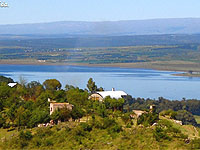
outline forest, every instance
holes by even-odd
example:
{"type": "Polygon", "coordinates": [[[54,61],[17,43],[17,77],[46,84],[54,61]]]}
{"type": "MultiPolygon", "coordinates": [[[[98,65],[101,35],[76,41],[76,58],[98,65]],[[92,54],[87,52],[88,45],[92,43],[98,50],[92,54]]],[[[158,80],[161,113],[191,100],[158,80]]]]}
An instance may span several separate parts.
{"type": "Polygon", "coordinates": [[[167,100],[161,97],[157,100],[138,98],[133,98],[129,96],[117,100],[110,97],[106,97],[103,102],[96,101],[88,99],[89,95],[98,91],[104,90],[96,85],[92,78],[88,79],[87,89],[81,89],[67,84],[64,89],[57,79],[49,79],[41,83],[34,81],[28,83],[22,77],[16,86],[11,87],[7,84],[14,81],[10,78],[0,76],[0,133],[0,148],[5,149],[13,148],[18,149],[26,148],[27,149],[42,149],[51,148],[55,149],[62,145],[65,149],[78,149],[83,148],[92,149],[96,148],[109,149],[117,149],[115,148],[126,149],[131,148],[140,149],[144,146],[144,149],[154,148],[159,149],[183,147],[190,149],[200,148],[200,139],[199,120],[196,120],[196,115],[200,115],[200,100],[188,100],[184,99],[180,101],[173,101],[167,100]],[[74,105],[72,112],[66,108],[59,109],[50,114],[48,98],[57,102],[67,102],[74,105]],[[55,122],[55,126],[43,127],[37,127],[38,125],[50,122],[51,119],[55,122]],[[138,118],[134,116],[133,110],[142,110],[146,112],[138,118]],[[173,120],[178,120],[182,121],[183,125],[179,125],[173,122],[173,120]],[[154,105],[156,109],[152,111],[149,110],[150,105],[154,105]],[[85,122],[80,122],[81,119],[86,120],[85,122]],[[177,141],[173,145],[171,141],[177,141]],[[154,143],[149,145],[148,143],[154,143]]]}

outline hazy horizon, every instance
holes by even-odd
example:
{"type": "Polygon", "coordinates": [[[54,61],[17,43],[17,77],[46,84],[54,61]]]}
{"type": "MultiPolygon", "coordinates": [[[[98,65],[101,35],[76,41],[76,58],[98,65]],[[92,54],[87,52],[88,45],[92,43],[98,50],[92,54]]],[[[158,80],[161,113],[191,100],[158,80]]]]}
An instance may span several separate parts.
{"type": "Polygon", "coordinates": [[[170,19],[168,20],[173,19],[200,19],[200,17],[184,17],[182,18],[158,18],[142,19],[138,19],[122,20],[115,20],[101,21],[102,20],[97,21],[99,20],[95,21],[79,20],[58,20],[52,21],[42,22],[44,21],[39,22],[25,23],[27,22],[23,23],[18,23],[8,24],[10,23],[6,24],[1,24],[0,22],[0,25],[15,25],[30,24],[46,24],[50,23],[65,22],[86,22],[90,23],[93,22],[97,23],[102,22],[116,22],[131,21],[143,21],[158,20],[165,20],[170,19]]]}
{"type": "Polygon", "coordinates": [[[69,21],[85,21],[92,22],[128,20],[144,20],[155,19],[178,18],[200,18],[200,11],[199,7],[200,5],[200,1],[192,0],[179,0],[173,1],[157,0],[153,0],[149,1],[143,0],[138,1],[136,0],[128,0],[124,1],[120,0],[119,1],[111,0],[100,0],[102,1],[94,0],[96,1],[87,0],[81,1],[83,0],[59,0],[58,2],[46,0],[41,1],[39,0],[22,0],[18,1],[8,0],[1,1],[8,3],[8,8],[0,8],[0,25],[11,24],[44,23],[48,22],[69,21]]]}

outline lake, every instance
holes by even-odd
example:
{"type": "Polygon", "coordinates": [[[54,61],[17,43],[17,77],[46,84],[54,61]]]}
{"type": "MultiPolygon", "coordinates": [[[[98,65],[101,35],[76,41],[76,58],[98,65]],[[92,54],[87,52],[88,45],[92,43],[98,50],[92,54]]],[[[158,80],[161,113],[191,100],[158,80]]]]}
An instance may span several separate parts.
{"type": "Polygon", "coordinates": [[[106,90],[111,90],[111,88],[115,88],[117,90],[122,90],[134,97],[152,98],[156,99],[161,96],[165,98],[176,100],[180,100],[183,98],[193,98],[200,99],[200,78],[195,77],[185,77],[173,76],[172,74],[178,72],[166,71],[162,71],[147,69],[122,68],[114,67],[98,67],[76,66],[55,66],[41,65],[43,66],[35,65],[0,65],[0,74],[9,77],[13,78],[15,81],[19,81],[20,76],[24,78],[27,82],[34,81],[38,81],[42,83],[47,79],[58,79],[62,84],[63,89],[67,83],[82,88],[86,88],[87,82],[90,77],[95,81],[98,87],[102,87],[106,90]]]}

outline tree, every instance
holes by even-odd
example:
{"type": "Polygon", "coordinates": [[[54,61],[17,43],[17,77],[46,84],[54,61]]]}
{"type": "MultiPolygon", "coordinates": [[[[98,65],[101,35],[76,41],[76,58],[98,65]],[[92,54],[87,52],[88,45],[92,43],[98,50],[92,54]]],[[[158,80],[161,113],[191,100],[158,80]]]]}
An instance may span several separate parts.
{"type": "Polygon", "coordinates": [[[43,108],[44,109],[37,107],[39,108],[34,109],[31,115],[30,120],[28,124],[29,127],[35,127],[36,125],[40,123],[44,123],[49,122],[50,119],[49,110],[47,110],[43,108]]]}
{"type": "Polygon", "coordinates": [[[99,87],[101,88],[97,88],[97,91],[104,91],[103,87],[99,87]]]}
{"type": "Polygon", "coordinates": [[[11,83],[15,82],[13,80],[13,79],[2,76],[0,76],[0,82],[11,83]]]}
{"type": "Polygon", "coordinates": [[[150,113],[143,113],[142,116],[141,114],[137,120],[137,122],[138,126],[140,124],[144,125],[145,127],[153,125],[153,123],[157,122],[159,119],[159,118],[158,114],[149,112],[150,113]]]}
{"type": "Polygon", "coordinates": [[[71,89],[66,92],[67,96],[67,100],[68,102],[81,108],[85,108],[87,105],[89,101],[88,100],[88,96],[89,96],[87,92],[83,90],[77,88],[75,89],[71,89]]]}
{"type": "Polygon", "coordinates": [[[28,93],[30,97],[31,98],[35,100],[37,97],[41,95],[41,94],[44,90],[43,86],[38,82],[36,81],[30,81],[32,82],[28,83],[26,87],[27,87],[28,93]]]}
{"type": "Polygon", "coordinates": [[[76,88],[72,85],[68,85],[68,83],[65,87],[66,92],[67,91],[71,89],[75,89],[76,88]]]}
{"type": "Polygon", "coordinates": [[[194,117],[191,113],[184,110],[180,110],[178,111],[177,112],[177,113],[175,117],[175,119],[182,121],[183,125],[187,125],[190,124],[196,126],[197,124],[197,123],[194,117]]]}
{"type": "Polygon", "coordinates": [[[49,79],[45,81],[44,80],[43,84],[45,88],[45,89],[53,91],[58,90],[60,90],[62,85],[61,84],[58,80],[54,79],[49,79]]]}
{"type": "Polygon", "coordinates": [[[109,96],[107,96],[104,101],[104,102],[106,106],[106,108],[116,110],[121,110],[122,111],[124,103],[125,103],[125,100],[122,98],[116,99],[112,98],[109,96]]]}
{"type": "Polygon", "coordinates": [[[92,78],[91,77],[88,81],[87,87],[91,93],[93,93],[97,91],[97,86],[95,85],[95,81],[94,83],[92,78]]]}

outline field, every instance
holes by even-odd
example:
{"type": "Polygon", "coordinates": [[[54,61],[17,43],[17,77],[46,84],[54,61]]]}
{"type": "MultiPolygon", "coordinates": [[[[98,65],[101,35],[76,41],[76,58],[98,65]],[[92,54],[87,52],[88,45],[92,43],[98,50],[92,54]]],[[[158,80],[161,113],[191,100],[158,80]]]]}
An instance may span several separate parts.
{"type": "Polygon", "coordinates": [[[14,39],[0,40],[0,64],[40,64],[48,65],[59,64],[64,65],[68,64],[77,65],[114,66],[120,67],[143,68],[149,68],[163,70],[186,71],[200,71],[200,35],[156,35],[152,36],[136,36],[102,37],[57,38],[25,39],[14,39]]]}

